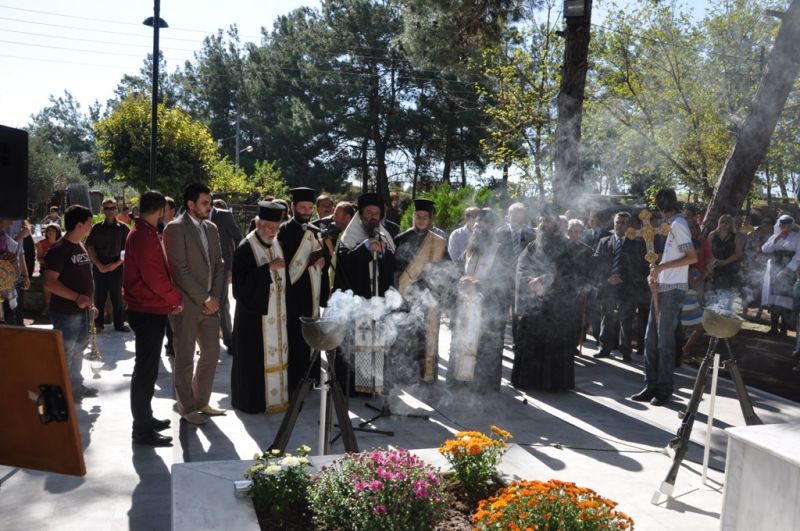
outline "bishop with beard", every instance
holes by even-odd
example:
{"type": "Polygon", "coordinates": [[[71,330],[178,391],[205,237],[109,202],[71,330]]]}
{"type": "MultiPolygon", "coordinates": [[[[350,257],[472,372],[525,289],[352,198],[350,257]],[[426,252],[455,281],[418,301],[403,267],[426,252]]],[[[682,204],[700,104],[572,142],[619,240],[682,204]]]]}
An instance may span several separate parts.
{"type": "MultiPolygon", "coordinates": [[[[393,285],[395,261],[395,242],[380,222],[385,208],[383,199],[377,193],[365,193],[358,198],[358,210],[343,233],[337,252],[334,289],[351,290],[354,294],[364,298],[383,297],[386,291],[393,285]]],[[[354,368],[354,387],[356,391],[366,393],[382,392],[384,388],[384,360],[386,341],[383,322],[360,317],[355,322],[351,348],[354,368]]],[[[347,373],[337,368],[340,377],[347,373]]]]}
{"type": "MultiPolygon", "coordinates": [[[[309,368],[312,352],[302,335],[300,317],[318,318],[322,294],[327,292],[327,277],[323,285],[322,271],[326,262],[325,251],[316,236],[317,228],[310,223],[317,191],[309,188],[292,188],[292,218],[282,224],[277,237],[286,258],[288,281],[286,288],[287,317],[288,321],[287,328],[289,344],[289,383],[292,393],[309,368]]],[[[319,370],[316,366],[311,372],[315,376],[319,374],[319,370]]]]}
{"type": "Polygon", "coordinates": [[[231,373],[232,404],[236,409],[249,413],[269,413],[286,411],[288,405],[289,385],[287,372],[289,349],[287,333],[286,288],[288,282],[283,251],[276,237],[285,208],[280,204],[272,202],[260,202],[256,228],[241,241],[234,254],[232,269],[233,296],[237,300],[232,336],[233,346],[233,361],[231,373]]]}
{"type": "Polygon", "coordinates": [[[445,297],[448,283],[445,278],[446,272],[440,265],[449,259],[446,249],[448,241],[432,231],[435,204],[428,199],[414,199],[413,228],[398,235],[395,241],[397,248],[395,256],[396,266],[396,287],[403,297],[405,308],[408,312],[398,332],[398,340],[393,347],[394,357],[405,362],[397,366],[395,381],[409,381],[413,383],[420,381],[431,382],[436,379],[438,363],[438,346],[440,319],[439,301],[445,297]]]}
{"type": "Polygon", "coordinates": [[[480,392],[499,392],[501,383],[503,343],[507,313],[507,302],[512,290],[510,249],[502,248],[495,238],[495,215],[490,209],[478,211],[476,224],[464,254],[466,258],[458,287],[447,377],[448,384],[461,384],[480,392]]]}

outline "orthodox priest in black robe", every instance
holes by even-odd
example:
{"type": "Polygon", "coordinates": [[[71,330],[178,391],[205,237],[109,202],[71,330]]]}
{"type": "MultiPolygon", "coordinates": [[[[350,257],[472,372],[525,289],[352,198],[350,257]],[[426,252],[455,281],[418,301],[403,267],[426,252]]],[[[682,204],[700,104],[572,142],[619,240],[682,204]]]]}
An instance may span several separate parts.
{"type": "Polygon", "coordinates": [[[439,305],[445,301],[452,279],[443,261],[450,264],[447,252],[447,240],[432,231],[435,206],[432,201],[425,199],[414,199],[413,227],[395,237],[396,250],[395,257],[395,284],[404,301],[398,324],[397,338],[393,345],[390,360],[393,383],[435,382],[438,372],[438,346],[441,311],[439,305]]]}
{"type": "MultiPolygon", "coordinates": [[[[351,290],[354,294],[367,299],[377,296],[382,297],[393,284],[395,263],[395,242],[380,222],[384,214],[384,202],[377,193],[365,193],[358,198],[358,209],[342,235],[336,257],[334,290],[351,290]]],[[[364,393],[383,392],[384,362],[386,343],[385,331],[383,322],[363,318],[356,320],[345,354],[352,355],[354,368],[351,374],[354,378],[351,388],[364,393]]],[[[347,374],[346,367],[339,365],[336,371],[341,379],[347,374]]],[[[346,362],[339,356],[337,363],[346,362]]]]}
{"type": "Polygon", "coordinates": [[[286,411],[288,404],[289,387],[287,370],[289,353],[286,326],[286,298],[285,289],[287,282],[284,255],[276,237],[285,207],[276,203],[261,201],[255,230],[250,232],[239,244],[234,253],[232,268],[233,294],[237,302],[235,312],[232,336],[233,348],[233,362],[231,372],[231,393],[233,407],[247,413],[269,413],[286,411]]]}
{"type": "MultiPolygon", "coordinates": [[[[321,296],[327,298],[327,279],[323,284],[322,271],[326,263],[325,251],[317,237],[316,228],[310,224],[317,192],[309,188],[292,188],[292,217],[281,225],[277,238],[286,257],[286,268],[289,282],[286,289],[287,311],[287,327],[289,342],[289,386],[293,392],[308,370],[312,352],[302,335],[300,317],[318,318],[321,296]]],[[[318,362],[310,374],[316,378],[319,374],[318,362]]]]}
{"type": "Polygon", "coordinates": [[[540,218],[539,230],[535,241],[531,242],[521,254],[517,266],[515,305],[519,339],[515,343],[515,353],[511,382],[517,388],[531,390],[560,391],[574,388],[575,375],[574,366],[575,340],[580,323],[580,294],[583,287],[583,267],[578,261],[583,254],[576,244],[559,234],[556,216],[546,210],[540,218]]]}
{"type": "Polygon", "coordinates": [[[485,209],[477,212],[477,221],[464,254],[466,260],[458,284],[458,292],[454,308],[450,356],[447,373],[447,384],[457,386],[462,385],[479,392],[496,392],[500,390],[502,370],[502,357],[508,309],[508,301],[513,291],[510,250],[504,247],[495,238],[496,217],[491,210],[485,209]]]}

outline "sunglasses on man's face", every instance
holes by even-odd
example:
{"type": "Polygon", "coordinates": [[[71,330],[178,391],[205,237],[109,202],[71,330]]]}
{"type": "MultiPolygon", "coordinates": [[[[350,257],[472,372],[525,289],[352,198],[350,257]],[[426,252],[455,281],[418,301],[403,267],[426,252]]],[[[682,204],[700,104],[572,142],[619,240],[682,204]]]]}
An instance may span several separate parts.
{"type": "Polygon", "coordinates": [[[110,211],[117,210],[117,207],[115,206],[111,206],[107,207],[104,207],[105,212],[106,211],[110,211]]]}

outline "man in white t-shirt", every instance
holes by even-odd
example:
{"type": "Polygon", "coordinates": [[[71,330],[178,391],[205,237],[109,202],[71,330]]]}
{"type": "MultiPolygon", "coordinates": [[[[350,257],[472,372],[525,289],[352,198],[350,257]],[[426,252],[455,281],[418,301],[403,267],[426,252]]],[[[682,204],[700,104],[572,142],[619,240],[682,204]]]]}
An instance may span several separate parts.
{"type": "Polygon", "coordinates": [[[676,351],[675,332],[680,323],[681,311],[685,293],[688,288],[688,270],[690,265],[696,262],[697,258],[691,238],[691,233],[686,219],[680,214],[675,190],[662,188],[655,197],[656,206],[663,215],[664,222],[670,225],[670,232],[667,237],[659,264],[652,269],[648,280],[652,288],[657,286],[658,294],[658,315],[651,302],[650,314],[645,339],[645,389],[632,396],[632,400],[644,402],[649,401],[652,405],[663,406],[669,401],[673,391],[674,356],[676,351]]]}

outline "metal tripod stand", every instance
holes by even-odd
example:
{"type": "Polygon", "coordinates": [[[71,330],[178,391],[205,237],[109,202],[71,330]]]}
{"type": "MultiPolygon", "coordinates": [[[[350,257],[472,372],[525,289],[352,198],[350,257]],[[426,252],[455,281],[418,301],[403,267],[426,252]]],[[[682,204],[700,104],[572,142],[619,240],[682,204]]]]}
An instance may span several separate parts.
{"type": "Polygon", "coordinates": [[[682,421],[674,438],[670,440],[668,445],[675,453],[672,464],[664,480],[654,495],[653,504],[657,501],[659,493],[669,496],[673,493],[676,478],[681,464],[686,455],[690,441],[690,437],[699,404],[703,396],[710,366],[713,362],[719,342],[723,342],[727,349],[728,357],[724,364],[731,376],[745,421],[747,425],[761,424],[761,421],[754,411],[753,406],[738,367],[738,362],[731,349],[727,338],[712,337],[708,349],[698,371],[692,394],[686,409],[678,414],[682,421]]]}
{"type": "MultiPolygon", "coordinates": [[[[306,373],[296,388],[288,409],[283,418],[270,450],[277,449],[284,452],[291,436],[304,400],[315,383],[310,373],[319,356],[319,351],[315,350],[306,373]]],[[[339,421],[344,447],[347,452],[359,452],[358,446],[354,431],[349,417],[348,410],[340,385],[336,377],[333,360],[329,361],[327,386],[336,415],[339,421]]],[[[327,419],[327,415],[323,414],[321,422],[326,432],[325,439],[328,440],[327,433],[330,424],[327,419]]],[[[326,412],[328,406],[322,405],[322,412],[326,412]]]]}

